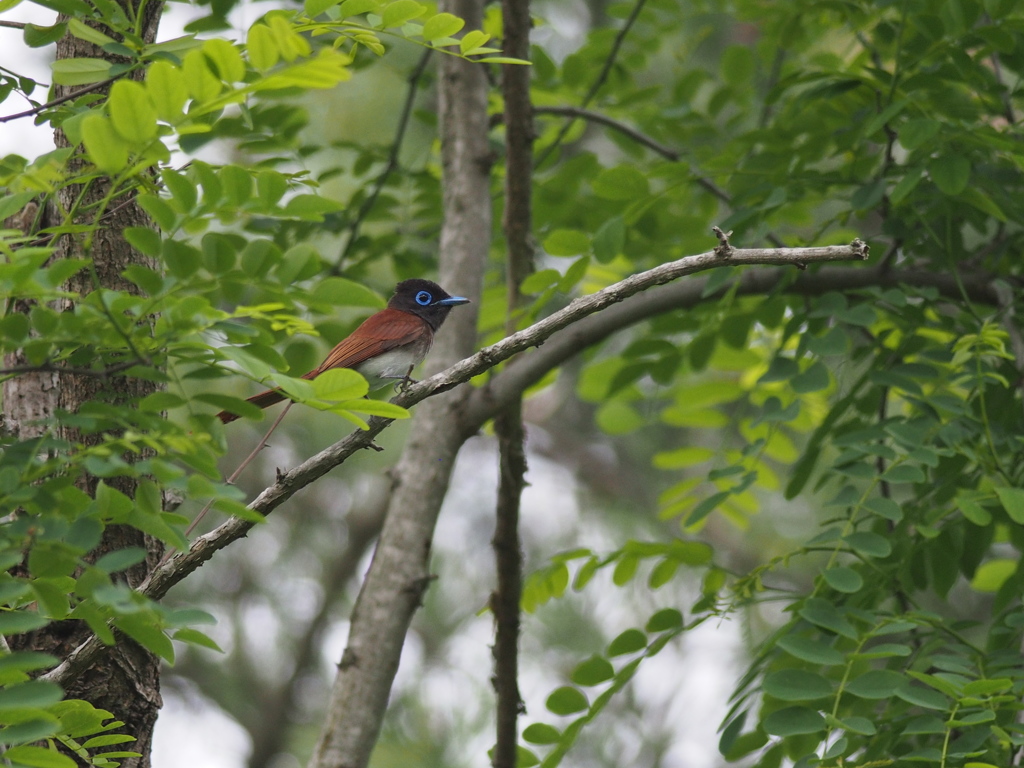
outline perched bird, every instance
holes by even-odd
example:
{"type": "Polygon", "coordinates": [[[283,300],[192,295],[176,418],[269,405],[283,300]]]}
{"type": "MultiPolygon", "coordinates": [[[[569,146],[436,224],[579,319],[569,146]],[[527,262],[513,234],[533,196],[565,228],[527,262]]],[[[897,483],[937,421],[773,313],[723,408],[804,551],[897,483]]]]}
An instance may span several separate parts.
{"type": "MultiPolygon", "coordinates": [[[[434,334],[441,326],[453,306],[470,302],[467,298],[450,295],[434,282],[423,279],[409,279],[399,283],[385,309],[370,316],[349,335],[334,347],[320,366],[301,377],[310,381],[331,368],[348,368],[356,370],[368,380],[371,390],[380,388],[394,379],[406,379],[414,367],[424,359],[432,345],[434,334]]],[[[279,390],[268,390],[247,399],[261,409],[284,400],[286,396],[279,390]]],[[[224,424],[236,420],[239,416],[223,410],[217,416],[224,424]]]]}

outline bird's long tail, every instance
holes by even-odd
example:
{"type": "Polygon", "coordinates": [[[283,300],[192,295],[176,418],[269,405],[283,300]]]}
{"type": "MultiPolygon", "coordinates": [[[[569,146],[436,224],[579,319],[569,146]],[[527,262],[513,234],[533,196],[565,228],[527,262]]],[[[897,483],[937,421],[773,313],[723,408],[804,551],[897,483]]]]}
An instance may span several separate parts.
{"type": "MultiPolygon", "coordinates": [[[[247,402],[254,404],[259,408],[264,409],[285,399],[285,395],[279,390],[267,390],[251,397],[247,398],[247,402]]],[[[238,419],[238,415],[226,411],[222,411],[216,415],[222,423],[226,424],[238,419]]]]}

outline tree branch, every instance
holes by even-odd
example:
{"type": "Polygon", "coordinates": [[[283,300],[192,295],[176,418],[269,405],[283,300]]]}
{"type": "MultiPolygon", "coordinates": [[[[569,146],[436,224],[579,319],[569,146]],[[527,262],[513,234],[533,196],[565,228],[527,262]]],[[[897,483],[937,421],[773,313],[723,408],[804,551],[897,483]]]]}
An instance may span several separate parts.
{"type": "Polygon", "coordinates": [[[417,65],[409,77],[406,98],[399,118],[398,125],[385,168],[374,182],[370,193],[360,206],[349,228],[349,235],[331,271],[331,275],[338,275],[342,272],[345,260],[359,236],[361,226],[373,208],[387,181],[399,165],[399,155],[410,119],[419,83],[431,58],[433,49],[426,48],[417,65]]]}
{"type": "MultiPolygon", "coordinates": [[[[470,393],[465,389],[432,399],[417,410],[399,460],[390,473],[393,482],[384,527],[352,613],[348,640],[338,666],[319,738],[309,763],[310,768],[362,768],[368,764],[382,725],[394,678],[410,623],[432,578],[429,561],[434,529],[463,437],[451,428],[470,393]]],[[[440,62],[438,123],[441,148],[443,219],[439,243],[439,281],[454,292],[478,301],[483,289],[483,277],[492,235],[491,163],[487,109],[489,87],[485,68],[447,55],[440,62]]],[[[427,370],[435,370],[470,354],[477,344],[477,304],[473,304],[451,317],[439,334],[427,370]]],[[[439,9],[464,19],[468,28],[479,29],[483,22],[483,0],[441,0],[439,9]]]]}
{"type": "Polygon", "coordinates": [[[101,90],[112,83],[128,74],[128,71],[77,90],[31,109],[22,112],[0,117],[0,124],[26,117],[30,117],[40,113],[52,107],[59,105],[83,95],[96,91],[101,90]]]}
{"type": "MultiPolygon", "coordinates": [[[[671,162],[683,162],[683,157],[680,152],[665,145],[627,124],[601,113],[581,107],[565,106],[534,106],[534,114],[549,114],[584,119],[613,129],[671,162]]],[[[693,179],[697,184],[719,200],[732,207],[732,199],[728,193],[705,177],[694,175],[693,179]]],[[[777,247],[785,247],[783,241],[773,233],[769,232],[765,236],[767,240],[777,247]]]]}
{"type": "MultiPolygon", "coordinates": [[[[867,258],[867,246],[859,240],[850,245],[809,248],[762,249],[736,249],[728,259],[719,258],[713,251],[687,257],[635,274],[598,292],[578,298],[563,309],[412,386],[391,401],[408,408],[425,399],[454,388],[528,348],[543,345],[552,335],[635,295],[686,275],[723,266],[807,264],[867,258]]],[[[248,507],[266,516],[296,493],[371,444],[392,420],[373,416],[368,423],[368,429],[355,432],[288,471],[279,473],[277,480],[260,494],[248,507]]],[[[197,538],[187,552],[179,552],[151,573],[138,590],[156,601],[220,550],[244,536],[255,524],[233,517],[210,532],[197,538]]],[[[797,289],[810,278],[818,278],[814,292],[878,285],[896,285],[902,282],[939,287],[943,293],[959,299],[959,289],[944,275],[913,273],[910,281],[899,279],[907,273],[893,272],[880,276],[873,270],[848,268],[840,273],[801,274],[790,288],[797,289]]],[[[470,403],[445,428],[461,441],[474,434],[493,412],[490,406],[513,391],[507,384],[529,370],[528,383],[519,388],[518,393],[541,377],[531,378],[538,366],[516,366],[502,373],[488,389],[473,393],[470,403]],[[467,413],[476,413],[478,421],[467,418],[467,413]]],[[[74,650],[62,663],[42,678],[62,684],[74,678],[104,647],[94,636],[74,650]]],[[[643,301],[633,301],[627,307],[628,311],[614,316],[619,329],[655,313],[642,311],[643,301]]],[[[645,296],[660,313],[676,308],[670,292],[662,291],[645,296]]],[[[783,276],[776,270],[757,283],[762,291],[779,286],[783,276]]],[[[978,286],[973,278],[964,281],[969,293],[978,292],[977,300],[990,289],[978,286]]],[[[600,329],[597,341],[618,329],[596,322],[600,329]]],[[[704,284],[693,280],[687,292],[701,296],[704,284]]],[[[539,360],[565,360],[569,353],[539,360]]],[[[745,283],[759,272],[747,272],[742,279],[745,283]]],[[[571,331],[558,339],[575,337],[571,331]]],[[[988,303],[998,303],[993,294],[988,303]]],[[[575,346],[575,354],[585,347],[575,346]]]]}
{"type": "MultiPolygon", "coordinates": [[[[496,585],[490,599],[495,626],[493,683],[496,695],[496,739],[492,757],[493,768],[515,768],[518,756],[518,717],[523,708],[518,683],[518,653],[522,583],[522,551],[519,528],[521,498],[527,469],[525,444],[526,436],[522,418],[522,398],[513,400],[494,421],[499,447],[499,479],[495,529],[492,544],[495,555],[496,585]]],[[[531,68],[505,64],[502,82],[506,144],[506,169],[503,226],[507,248],[506,278],[507,288],[506,334],[514,334],[522,283],[534,269],[534,250],[532,229],[533,107],[530,97],[531,68]]],[[[505,56],[523,59],[529,58],[530,0],[502,0],[505,56]]]]}
{"type": "MultiPolygon", "coordinates": [[[[585,109],[591,102],[607,78],[616,59],[622,44],[635,23],[646,4],[646,0],[636,0],[630,15],[615,37],[610,51],[604,62],[601,70],[579,106],[585,109]]],[[[555,149],[561,144],[573,123],[569,120],[558,133],[552,143],[548,146],[537,160],[536,165],[540,166],[555,149]]]]}
{"type": "MultiPolygon", "coordinates": [[[[484,387],[476,389],[461,417],[463,431],[476,430],[549,372],[577,354],[625,328],[668,312],[688,309],[706,301],[713,301],[733,289],[727,284],[711,295],[706,294],[708,277],[659,286],[568,326],[548,338],[542,347],[524,354],[491,379],[484,387]]],[[[937,289],[941,295],[953,301],[963,301],[964,294],[953,276],[921,271],[883,271],[877,266],[869,268],[829,266],[815,272],[800,272],[793,280],[790,269],[750,270],[738,277],[737,295],[765,295],[780,291],[800,295],[815,296],[834,291],[848,291],[875,287],[888,288],[903,286],[937,289]]],[[[997,288],[988,276],[979,273],[964,277],[963,288],[970,300],[999,307],[997,288]]]]}
{"type": "Polygon", "coordinates": [[[525,448],[525,432],[522,420],[522,397],[513,399],[495,418],[495,431],[499,441],[499,479],[495,531],[492,543],[495,552],[497,586],[490,599],[490,607],[496,623],[495,643],[492,650],[494,661],[493,683],[496,694],[496,741],[492,761],[493,768],[516,768],[518,753],[517,717],[524,709],[518,686],[518,648],[522,586],[522,550],[519,533],[520,506],[527,468],[525,448]]]}

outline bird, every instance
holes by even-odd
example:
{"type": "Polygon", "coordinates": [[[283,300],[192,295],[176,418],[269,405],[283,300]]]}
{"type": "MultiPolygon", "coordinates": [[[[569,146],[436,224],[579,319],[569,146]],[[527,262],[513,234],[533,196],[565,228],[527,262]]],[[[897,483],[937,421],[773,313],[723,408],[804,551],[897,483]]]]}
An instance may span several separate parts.
{"type": "MultiPolygon", "coordinates": [[[[348,368],[356,370],[368,380],[371,390],[379,388],[397,379],[408,380],[412,369],[423,360],[431,348],[434,335],[444,322],[453,307],[471,302],[468,298],[450,295],[436,283],[426,279],[414,278],[399,282],[385,309],[370,316],[349,335],[335,346],[319,366],[301,377],[309,381],[332,368],[348,368]]],[[[281,390],[271,389],[250,397],[246,400],[262,410],[287,398],[281,390]]],[[[240,417],[236,414],[222,410],[217,416],[226,425],[240,417]]]]}

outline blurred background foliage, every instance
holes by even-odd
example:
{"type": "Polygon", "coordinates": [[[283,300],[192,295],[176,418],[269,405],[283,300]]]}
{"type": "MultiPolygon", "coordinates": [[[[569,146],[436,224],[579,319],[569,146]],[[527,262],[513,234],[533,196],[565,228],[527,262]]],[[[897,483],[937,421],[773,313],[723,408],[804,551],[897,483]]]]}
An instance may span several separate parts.
{"type": "MultiPolygon", "coordinates": [[[[720,765],[711,731],[733,679],[740,679],[720,747],[731,758],[766,767],[817,753],[955,765],[1006,764],[1022,742],[1012,699],[1019,694],[1021,428],[1019,324],[1022,156],[1018,124],[1024,17],[1009,2],[648,2],[535,4],[532,96],[537,109],[535,235],[543,256],[526,289],[536,298],[522,321],[638,270],[708,248],[710,223],[734,230],[739,246],[842,244],[859,235],[872,244],[872,277],[794,289],[795,274],[781,274],[768,290],[742,287],[726,270],[711,276],[700,302],[625,331],[562,369],[527,401],[533,473],[523,537],[532,568],[523,652],[527,721],[570,722],[542,712],[547,696],[585,660],[666,605],[725,618],[702,648],[703,626],[648,663],[654,671],[617,700],[566,758],[566,765],[720,765]],[[659,576],[623,542],[665,542],[679,536],[711,543],[714,563],[651,555],[659,576]],[[616,567],[576,594],[573,583],[590,554],[616,567]],[[992,677],[999,681],[971,700],[962,687],[992,677]],[[704,665],[714,671],[696,690],[686,679],[704,665]],[[568,562],[551,556],[583,548],[568,562]]],[[[349,464],[234,551],[210,566],[176,597],[217,599],[226,659],[190,650],[167,682],[216,701],[259,741],[272,733],[281,749],[301,756],[315,732],[327,664],[337,658],[343,623],[385,493],[387,453],[349,464]],[[253,691],[288,691],[293,708],[261,707],[253,691]]],[[[336,218],[285,234],[318,247],[327,271],[377,286],[424,271],[439,224],[432,71],[410,45],[383,59],[360,58],[359,86],[293,102],[294,146],[344,209],[336,218]],[[406,99],[413,105],[400,149],[391,143],[406,99]]],[[[467,446],[436,543],[437,580],[418,619],[375,764],[476,765],[489,740],[487,596],[493,443],[483,434],[467,446]]],[[[250,495],[269,471],[337,438],[336,425],[298,415],[247,482],[250,495]]],[[[495,272],[481,320],[484,338],[498,338],[503,323],[502,249],[494,245],[495,272]]],[[[323,350],[293,339],[284,354],[300,368],[314,363],[323,350]]],[[[251,765],[295,765],[258,747],[251,765]]],[[[327,339],[340,336],[333,313],[317,325],[327,339]]],[[[492,5],[487,29],[500,37],[500,16],[492,5]]],[[[494,149],[501,156],[501,125],[495,120],[494,149]]],[[[248,427],[237,457],[257,434],[248,427]]]]}
{"type": "MultiPolygon", "coordinates": [[[[521,661],[527,746],[548,763],[576,737],[567,724],[594,713],[563,765],[765,766],[827,764],[1006,766],[1019,758],[1024,740],[1020,723],[1024,464],[1020,304],[1024,152],[1018,120],[1024,64],[1024,15],[1011,0],[639,0],[631,2],[536,2],[532,85],[537,129],[534,205],[538,269],[523,288],[532,298],[520,325],[637,271],[710,248],[712,223],[731,231],[738,247],[870,242],[872,257],[865,267],[775,271],[758,283],[724,269],[710,274],[694,302],[618,333],[547,378],[526,401],[531,471],[522,529],[529,573],[521,661]],[[605,706],[598,692],[632,675],[628,661],[643,657],[636,679],[605,706]]],[[[309,370],[403,278],[432,273],[441,213],[433,83],[437,56],[408,41],[388,41],[386,57],[358,48],[344,88],[269,96],[180,143],[196,159],[166,189],[204,207],[205,225],[183,235],[183,278],[214,307],[282,305],[320,335],[316,340],[273,314],[248,313],[244,327],[209,326],[229,342],[247,339],[265,364],[309,370]],[[328,200],[280,215],[277,175],[328,200]]],[[[399,423],[379,439],[386,451],[355,457],[174,590],[167,603],[208,609],[220,622],[208,630],[225,654],[188,646],[164,677],[165,693],[199,712],[218,707],[249,734],[251,768],[300,766],[312,747],[355,593],[381,520],[389,466],[403,437],[399,423]]],[[[435,541],[436,580],[413,627],[374,765],[480,766],[492,741],[488,594],[496,447],[486,431],[464,449],[435,541]]],[[[348,422],[297,408],[238,486],[249,499],[274,475],[343,436],[348,422]]],[[[503,251],[498,230],[481,317],[482,341],[504,335],[503,251]]],[[[230,37],[240,8],[219,1],[187,7],[189,30],[230,37]]],[[[214,381],[179,360],[174,393],[242,395],[237,378],[214,381]]],[[[233,426],[220,464],[230,472],[259,438],[259,423],[233,426]]],[[[498,89],[492,95],[495,208],[501,209],[502,107],[498,89]]],[[[491,5],[484,30],[501,37],[499,8],[491,5]]]]}

